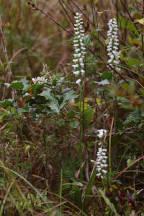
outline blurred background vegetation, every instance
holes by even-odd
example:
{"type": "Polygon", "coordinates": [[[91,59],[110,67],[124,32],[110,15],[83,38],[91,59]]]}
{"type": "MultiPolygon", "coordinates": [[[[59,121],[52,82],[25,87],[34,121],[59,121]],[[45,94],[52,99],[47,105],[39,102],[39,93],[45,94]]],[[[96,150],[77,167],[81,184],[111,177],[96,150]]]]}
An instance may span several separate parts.
{"type": "Polygon", "coordinates": [[[138,0],[47,0],[35,0],[31,1],[25,0],[0,0],[0,54],[0,81],[1,85],[0,96],[0,204],[0,215],[7,216],[35,215],[40,216],[51,215],[80,215],[101,216],[105,215],[144,216],[144,158],[143,154],[144,144],[144,99],[144,32],[143,28],[144,22],[144,0],[138,0]],[[85,43],[87,47],[86,68],[86,85],[84,93],[84,120],[85,130],[82,151],[79,143],[80,117],[79,111],[81,107],[79,99],[79,88],[74,84],[75,79],[71,72],[71,66],[73,50],[72,44],[74,17],[76,11],[83,13],[85,34],[85,43]],[[111,156],[112,170],[109,174],[107,180],[102,181],[94,176],[90,178],[93,168],[91,159],[95,160],[98,145],[97,130],[103,128],[109,132],[105,141],[107,147],[111,144],[112,152],[111,156]],[[121,73],[116,75],[117,81],[113,81],[112,72],[107,69],[107,23],[112,16],[117,18],[119,28],[121,73]],[[52,94],[48,96],[45,88],[32,85],[32,78],[40,75],[42,71],[48,73],[52,94]],[[43,64],[47,64],[47,70],[43,69],[43,64]]]}

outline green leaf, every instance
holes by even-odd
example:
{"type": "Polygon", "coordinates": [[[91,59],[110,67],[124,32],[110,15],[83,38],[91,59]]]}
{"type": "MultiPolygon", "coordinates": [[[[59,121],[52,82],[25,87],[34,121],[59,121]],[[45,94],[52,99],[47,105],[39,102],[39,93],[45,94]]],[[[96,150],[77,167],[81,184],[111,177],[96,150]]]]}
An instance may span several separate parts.
{"type": "Polygon", "coordinates": [[[18,114],[23,114],[21,113],[29,112],[29,107],[27,106],[23,108],[18,108],[17,110],[18,114]]]}
{"type": "Polygon", "coordinates": [[[94,115],[94,111],[95,113],[94,109],[93,109],[89,106],[84,112],[84,116],[85,128],[87,128],[93,119],[94,115]]]}
{"type": "Polygon", "coordinates": [[[87,205],[88,198],[91,192],[92,186],[94,185],[94,181],[96,176],[97,171],[96,173],[96,169],[94,169],[94,171],[88,183],[86,191],[84,197],[84,207],[88,206],[87,205]]]}
{"type": "Polygon", "coordinates": [[[79,125],[79,121],[71,121],[70,123],[70,127],[73,128],[78,128],[79,125]]]}
{"type": "Polygon", "coordinates": [[[132,66],[134,65],[139,66],[141,64],[141,60],[140,59],[130,58],[127,60],[127,65],[132,66]]]}
{"type": "Polygon", "coordinates": [[[49,106],[53,112],[58,113],[56,114],[60,113],[60,108],[57,100],[53,98],[53,100],[51,100],[49,106]]]}
{"type": "Polygon", "coordinates": [[[53,100],[53,96],[51,94],[51,89],[48,89],[39,94],[40,95],[45,97],[46,99],[53,100]]]}
{"type": "Polygon", "coordinates": [[[142,121],[144,117],[144,111],[136,110],[134,111],[129,114],[124,122],[124,125],[127,124],[133,123],[136,124],[142,121]]]}
{"type": "Polygon", "coordinates": [[[103,85],[107,85],[111,83],[106,79],[103,80],[99,82],[95,81],[94,80],[93,84],[103,85]]]}
{"type": "Polygon", "coordinates": [[[72,90],[67,92],[63,95],[63,100],[61,104],[60,105],[60,109],[62,109],[66,104],[66,103],[72,99],[79,97],[73,92],[75,91],[72,90]]]}
{"type": "Polygon", "coordinates": [[[13,106],[13,100],[11,99],[4,99],[6,100],[0,101],[0,105],[4,106],[2,107],[13,106]]]}
{"type": "Polygon", "coordinates": [[[23,83],[18,81],[15,81],[11,83],[11,87],[17,89],[18,90],[22,90],[24,87],[23,83]]]}
{"type": "Polygon", "coordinates": [[[69,101],[70,100],[78,97],[74,92],[73,90],[69,91],[64,94],[64,99],[65,101],[69,101]]]}
{"type": "Polygon", "coordinates": [[[137,36],[139,36],[139,34],[134,24],[134,23],[131,22],[128,18],[124,17],[120,16],[122,17],[119,17],[119,20],[121,24],[121,28],[130,30],[132,32],[137,36]]]}
{"type": "Polygon", "coordinates": [[[104,72],[101,76],[102,79],[111,79],[112,77],[112,73],[110,72],[104,72]]]}
{"type": "Polygon", "coordinates": [[[103,198],[105,202],[107,205],[107,207],[108,205],[110,209],[111,209],[115,216],[119,216],[119,215],[116,210],[114,204],[113,206],[113,202],[112,204],[111,202],[106,196],[104,191],[100,190],[99,191],[99,192],[103,198]]]}

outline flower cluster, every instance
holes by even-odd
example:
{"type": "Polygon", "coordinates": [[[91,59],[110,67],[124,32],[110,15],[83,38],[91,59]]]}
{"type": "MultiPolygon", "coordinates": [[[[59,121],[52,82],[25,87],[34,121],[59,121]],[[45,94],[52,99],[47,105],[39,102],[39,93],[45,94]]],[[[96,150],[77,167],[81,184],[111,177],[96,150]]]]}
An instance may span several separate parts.
{"type": "Polygon", "coordinates": [[[77,76],[78,76],[79,79],[75,82],[78,84],[80,84],[81,80],[81,78],[85,73],[84,64],[84,60],[86,52],[86,49],[84,43],[84,34],[83,23],[82,14],[77,12],[75,18],[76,23],[74,25],[74,32],[75,30],[74,37],[74,41],[73,39],[74,44],[74,48],[73,63],[72,68],[73,66],[73,74],[77,76]]]}
{"type": "Polygon", "coordinates": [[[103,178],[102,179],[106,176],[107,172],[107,165],[108,167],[107,163],[107,159],[106,152],[107,154],[107,149],[102,147],[99,147],[97,154],[96,166],[97,172],[96,176],[99,178],[103,178]]]}
{"type": "MultiPolygon", "coordinates": [[[[107,159],[107,149],[102,146],[102,140],[101,140],[98,145],[99,145],[99,147],[97,153],[97,157],[96,161],[92,160],[91,161],[94,165],[94,167],[92,172],[92,174],[94,170],[96,167],[97,172],[96,176],[99,178],[103,179],[106,176],[107,172],[107,166],[108,168],[107,159]]],[[[107,132],[108,131],[104,129],[100,129],[98,130],[97,131],[97,135],[100,139],[105,138],[106,138],[107,132]]]]}
{"type": "Polygon", "coordinates": [[[103,129],[99,129],[98,131],[97,129],[97,136],[100,138],[106,137],[107,133],[107,130],[103,129]]]}
{"type": "Polygon", "coordinates": [[[118,28],[117,21],[114,17],[113,19],[110,19],[108,23],[109,31],[108,29],[107,35],[108,39],[107,54],[109,57],[108,64],[113,68],[118,71],[120,71],[120,68],[118,66],[120,62],[119,44],[118,33],[118,28]]]}
{"type": "Polygon", "coordinates": [[[32,78],[33,83],[36,84],[42,84],[47,83],[47,78],[43,76],[39,76],[35,78],[32,78]]]}
{"type": "Polygon", "coordinates": [[[43,64],[43,69],[41,73],[40,74],[42,75],[35,78],[32,78],[32,82],[35,84],[39,84],[39,85],[49,82],[47,81],[52,81],[52,77],[49,71],[48,72],[48,68],[47,64],[43,64]]]}

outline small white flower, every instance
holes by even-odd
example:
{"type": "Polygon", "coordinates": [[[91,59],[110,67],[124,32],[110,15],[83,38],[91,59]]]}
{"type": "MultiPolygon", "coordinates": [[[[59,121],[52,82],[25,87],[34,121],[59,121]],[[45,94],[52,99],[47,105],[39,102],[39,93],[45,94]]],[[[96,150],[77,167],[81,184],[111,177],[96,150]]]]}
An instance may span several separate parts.
{"type": "Polygon", "coordinates": [[[81,53],[77,53],[79,54],[74,54],[74,57],[77,58],[81,57],[81,53]]]}
{"type": "Polygon", "coordinates": [[[81,79],[78,79],[76,82],[76,84],[80,85],[81,81],[81,79]]]}
{"type": "Polygon", "coordinates": [[[76,65],[72,65],[72,66],[74,69],[79,67],[79,65],[77,63],[76,65]]]}
{"type": "Polygon", "coordinates": [[[80,63],[80,65],[83,69],[84,67],[84,63],[80,63]]]}
{"type": "Polygon", "coordinates": [[[79,53],[80,51],[80,49],[78,48],[74,50],[76,51],[74,52],[79,53]]]}
{"type": "Polygon", "coordinates": [[[42,84],[47,83],[47,79],[43,76],[39,77],[39,76],[36,78],[32,78],[33,83],[36,84],[42,84]]]}
{"type": "Polygon", "coordinates": [[[102,138],[106,136],[107,134],[107,130],[103,129],[101,129],[97,130],[97,132],[98,134],[96,135],[100,138],[102,138]]]}
{"type": "Polygon", "coordinates": [[[81,69],[81,71],[80,71],[82,75],[85,73],[85,70],[81,69]]]}
{"type": "Polygon", "coordinates": [[[80,71],[75,71],[73,72],[75,75],[79,75],[80,73],[80,71]]]}
{"type": "Polygon", "coordinates": [[[74,64],[75,63],[78,62],[78,59],[73,59],[74,64]]]}

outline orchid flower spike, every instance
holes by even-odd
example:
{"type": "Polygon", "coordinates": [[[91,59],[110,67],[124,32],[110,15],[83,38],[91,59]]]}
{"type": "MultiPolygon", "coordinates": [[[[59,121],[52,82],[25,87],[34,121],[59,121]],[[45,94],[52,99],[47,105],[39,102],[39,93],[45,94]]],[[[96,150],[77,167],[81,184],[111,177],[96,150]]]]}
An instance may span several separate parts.
{"type": "Polygon", "coordinates": [[[108,25],[109,29],[107,33],[108,42],[107,49],[107,54],[109,57],[108,64],[117,71],[118,71],[119,73],[120,69],[118,65],[120,64],[120,59],[119,44],[118,33],[118,29],[117,20],[114,18],[113,18],[109,20],[108,25]]]}
{"type": "Polygon", "coordinates": [[[84,76],[85,72],[85,66],[84,62],[86,51],[86,49],[84,43],[84,34],[83,23],[82,14],[77,12],[75,16],[75,20],[74,29],[75,33],[74,34],[74,38],[73,43],[74,41],[73,47],[74,45],[73,63],[72,68],[73,66],[73,71],[72,71],[74,75],[78,77],[78,80],[76,82],[79,86],[81,82],[81,77],[84,76]]]}

